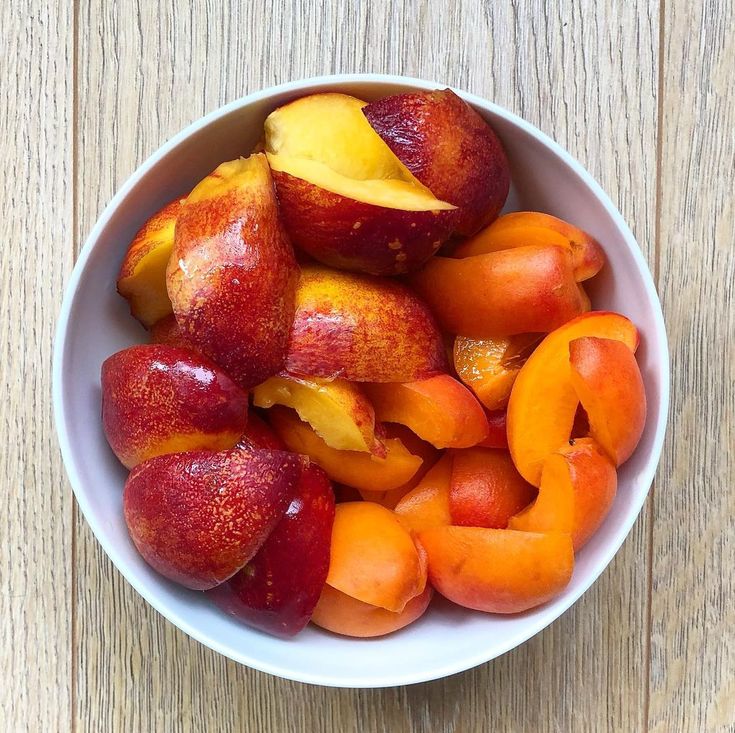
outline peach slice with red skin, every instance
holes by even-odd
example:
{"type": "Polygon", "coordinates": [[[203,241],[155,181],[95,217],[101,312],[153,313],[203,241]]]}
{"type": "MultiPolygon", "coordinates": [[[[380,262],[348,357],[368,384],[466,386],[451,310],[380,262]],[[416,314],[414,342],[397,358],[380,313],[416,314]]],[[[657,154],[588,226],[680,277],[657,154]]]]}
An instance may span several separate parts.
{"type": "Polygon", "coordinates": [[[554,216],[538,212],[523,212],[510,213],[500,217],[487,227],[473,237],[462,243],[454,252],[454,256],[461,258],[518,247],[533,246],[557,246],[569,251],[572,256],[575,275],[578,282],[589,279],[599,272],[605,262],[604,252],[595,238],[582,230],[554,216]]]}
{"type": "Polygon", "coordinates": [[[168,204],[150,218],[136,234],[127,251],[121,266],[117,282],[117,291],[129,302],[132,315],[148,328],[172,312],[172,306],[166,289],[166,269],[173,246],[176,221],[185,199],[176,199],[168,204]]]}
{"type": "Polygon", "coordinates": [[[410,281],[417,292],[428,304],[444,330],[459,335],[483,339],[526,333],[551,331],[584,311],[585,303],[574,277],[570,253],[558,247],[520,247],[461,259],[434,257],[418,272],[411,276],[410,281]]]}
{"type": "Polygon", "coordinates": [[[342,272],[318,266],[304,266],[296,294],[296,312],[291,334],[286,367],[290,374],[332,378],[338,377],[357,382],[406,382],[429,377],[447,370],[447,361],[441,335],[427,306],[404,285],[388,279],[342,272]]]}
{"type": "Polygon", "coordinates": [[[332,480],[359,489],[387,491],[403,485],[416,473],[422,463],[421,458],[410,453],[398,439],[384,439],[385,457],[363,452],[339,450],[330,447],[320,438],[309,424],[304,422],[291,410],[275,405],[269,412],[271,424],[290,450],[307,456],[315,463],[323,468],[332,480]]]}
{"type": "Polygon", "coordinates": [[[420,618],[428,607],[433,595],[433,589],[427,584],[423,592],[409,600],[401,612],[396,613],[380,607],[362,602],[328,585],[323,586],[321,595],[310,620],[316,625],[339,635],[361,638],[369,638],[383,636],[405,627],[420,618]]]}
{"type": "Polygon", "coordinates": [[[197,349],[193,343],[183,332],[177,322],[173,312],[157,321],[150,327],[150,343],[162,344],[196,351],[197,349]]]}
{"type": "Polygon", "coordinates": [[[244,388],[250,388],[280,371],[284,366],[293,314],[298,270],[293,251],[281,224],[271,174],[264,154],[256,154],[247,158],[223,163],[191,192],[177,218],[174,245],[167,272],[167,285],[176,319],[184,335],[225,370],[244,388]]]}
{"type": "Polygon", "coordinates": [[[430,469],[416,487],[403,496],[395,508],[395,512],[404,524],[415,532],[432,527],[448,525],[452,523],[449,504],[449,494],[452,472],[453,456],[449,451],[430,469]]]}
{"type": "Polygon", "coordinates": [[[534,533],[511,530],[470,527],[442,526],[419,531],[418,538],[428,555],[430,582],[436,590],[450,600],[465,607],[486,612],[507,614],[521,612],[551,600],[567,586],[572,576],[574,564],[574,554],[570,535],[561,533],[534,533]]]}
{"type": "Polygon", "coordinates": [[[126,481],[123,498],[124,516],[133,542],[147,563],[164,576],[191,589],[206,590],[224,582],[245,566],[263,544],[286,510],[293,495],[300,470],[300,458],[286,453],[270,451],[244,451],[236,449],[222,452],[195,451],[157,456],[135,467],[126,481]]]}
{"type": "Polygon", "coordinates": [[[586,337],[572,340],[569,345],[572,384],[588,416],[590,433],[618,466],[625,462],[634,452],[644,429],[647,411],[645,391],[641,374],[633,352],[629,346],[622,342],[604,338],[586,337]]]}
{"type": "Polygon", "coordinates": [[[381,443],[375,443],[375,413],[372,405],[359,386],[343,379],[330,380],[314,377],[297,377],[282,373],[255,387],[253,391],[253,402],[256,407],[269,408],[276,404],[294,408],[301,419],[309,423],[328,446],[336,449],[369,452],[374,450],[379,454],[383,452],[381,443]]]}
{"type": "Polygon", "coordinates": [[[571,441],[544,461],[538,497],[534,503],[510,519],[508,526],[513,529],[531,532],[545,532],[552,531],[565,532],[571,535],[575,551],[579,550],[592,536],[600,526],[612,505],[617,490],[617,476],[614,465],[593,438],[581,438],[571,441]]]}
{"type": "Polygon", "coordinates": [[[453,465],[449,495],[450,514],[454,525],[503,529],[507,527],[509,519],[527,506],[536,497],[537,491],[520,476],[507,451],[487,448],[470,448],[453,452],[453,465]]]}
{"type": "Polygon", "coordinates": [[[625,316],[610,312],[590,312],[571,321],[549,334],[534,351],[521,369],[514,384],[507,411],[507,433],[510,452],[517,469],[529,483],[539,487],[543,462],[568,441],[575,420],[579,399],[572,380],[569,351],[569,344],[577,338],[592,336],[620,341],[632,352],[638,347],[638,333],[634,325],[625,316]]]}
{"type": "Polygon", "coordinates": [[[374,406],[377,418],[382,421],[399,423],[407,426],[417,435],[437,448],[458,447],[467,447],[475,445],[487,437],[487,422],[484,410],[472,393],[457,380],[446,374],[405,383],[365,384],[364,388],[374,406]]]}
{"type": "Polygon", "coordinates": [[[410,600],[424,591],[426,583],[426,561],[407,530],[392,511],[371,502],[340,503],[336,507],[332,535],[330,564],[326,582],[332,587],[361,601],[399,614],[410,600]]]}
{"type": "Polygon", "coordinates": [[[266,150],[278,192],[284,224],[294,243],[316,259],[331,266],[383,275],[403,273],[416,268],[435,252],[451,233],[455,218],[453,206],[438,199],[408,171],[368,123],[362,112],[365,102],[345,94],[325,93],[304,97],[276,109],[265,121],[266,150]]]}
{"type": "Polygon", "coordinates": [[[188,350],[162,345],[147,344],[130,347],[114,354],[103,363],[101,373],[102,421],[105,434],[114,453],[127,468],[131,468],[145,460],[161,454],[204,449],[217,450],[233,448],[245,429],[248,413],[248,396],[223,372],[207,358],[188,350]]]}
{"type": "Polygon", "coordinates": [[[449,89],[392,95],[371,103],[362,110],[369,123],[410,171],[439,198],[458,206],[454,230],[461,235],[471,235],[498,215],[507,197],[510,183],[509,165],[501,143],[489,124],[468,104],[449,89]]]}
{"type": "Polygon", "coordinates": [[[258,551],[245,567],[226,582],[209,591],[209,595],[222,610],[249,625],[282,637],[291,637],[303,629],[309,621],[319,598],[325,582],[329,565],[331,535],[335,503],[330,481],[320,467],[304,462],[295,490],[295,495],[285,513],[258,551]]]}

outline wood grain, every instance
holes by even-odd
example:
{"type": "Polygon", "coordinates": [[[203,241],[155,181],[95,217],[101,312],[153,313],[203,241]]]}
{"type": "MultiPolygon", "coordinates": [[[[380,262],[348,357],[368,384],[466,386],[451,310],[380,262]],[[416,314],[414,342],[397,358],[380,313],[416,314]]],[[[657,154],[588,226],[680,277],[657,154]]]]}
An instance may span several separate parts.
{"type": "Polygon", "coordinates": [[[7,511],[0,515],[0,656],[6,675],[0,694],[0,730],[14,731],[455,731],[735,731],[734,501],[735,325],[734,96],[732,92],[735,26],[732,2],[677,3],[672,0],[619,0],[391,1],[288,2],[83,0],[47,4],[34,0],[22,8],[1,4],[0,216],[6,249],[0,261],[0,381],[2,385],[0,475],[6,488],[7,511]],[[599,581],[564,617],[516,651],[467,673],[424,685],[369,691],[324,689],[283,681],[229,662],[184,635],[148,607],[111,566],[73,506],[58,456],[50,418],[50,356],[53,325],[74,254],[108,200],[129,174],[165,140],[202,114],[255,89],[308,75],[359,71],[397,73],[433,79],[492,99],[536,124],[572,152],[599,180],[631,224],[656,275],[665,306],[673,358],[672,423],[655,491],[624,547],[599,581]]]}
{"type": "Polygon", "coordinates": [[[3,254],[0,260],[0,430],[2,437],[0,460],[3,502],[0,523],[0,731],[67,730],[71,716],[72,578],[71,540],[72,495],[63,474],[51,418],[50,382],[53,330],[63,285],[72,265],[72,124],[73,24],[69,5],[32,1],[20,12],[9,3],[0,4],[0,196],[0,226],[3,254]]]}
{"type": "Polygon", "coordinates": [[[735,377],[735,136],[735,99],[732,80],[735,61],[735,10],[731,2],[667,4],[669,18],[663,51],[662,144],[659,287],[668,325],[673,368],[670,430],[661,466],[662,481],[654,499],[653,555],[656,563],[653,578],[650,727],[651,731],[735,731],[735,377]]]}

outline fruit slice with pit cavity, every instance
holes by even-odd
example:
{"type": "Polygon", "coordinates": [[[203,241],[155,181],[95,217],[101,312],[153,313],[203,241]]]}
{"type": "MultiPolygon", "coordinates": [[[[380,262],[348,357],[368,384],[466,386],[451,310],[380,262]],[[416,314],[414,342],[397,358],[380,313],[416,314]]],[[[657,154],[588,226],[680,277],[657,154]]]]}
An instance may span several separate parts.
{"type": "Polygon", "coordinates": [[[429,557],[429,576],[431,583],[438,592],[458,604],[469,608],[492,613],[518,613],[547,602],[560,593],[570,581],[573,572],[574,558],[571,538],[566,534],[558,533],[540,534],[503,529],[445,526],[423,530],[418,536],[429,557]]]}
{"type": "MultiPolygon", "coordinates": [[[[330,380],[314,377],[301,378],[288,375],[281,375],[271,378],[253,389],[253,401],[255,406],[267,409],[277,404],[295,409],[302,420],[309,423],[328,446],[335,449],[371,452],[376,446],[374,431],[375,417],[373,406],[358,386],[343,379],[330,380]]],[[[377,444],[377,451],[381,453],[382,445],[377,444]]]]}
{"type": "Polygon", "coordinates": [[[336,507],[332,534],[331,553],[327,584],[346,594],[363,602],[400,613],[411,599],[423,592],[426,584],[426,565],[409,532],[401,523],[392,511],[371,502],[340,503],[336,507]]]}
{"type": "Polygon", "coordinates": [[[395,512],[406,526],[417,532],[431,527],[448,525],[452,523],[449,505],[449,492],[452,473],[453,455],[448,452],[430,469],[418,485],[404,496],[395,507],[395,512]]]}
{"type": "Polygon", "coordinates": [[[571,341],[569,346],[572,384],[587,414],[590,426],[590,433],[618,466],[625,462],[634,452],[644,429],[647,411],[645,391],[640,371],[632,349],[624,343],[606,338],[586,337],[571,341]]]}
{"type": "Polygon", "coordinates": [[[346,636],[364,638],[383,636],[405,627],[421,617],[426,610],[433,596],[433,589],[427,584],[423,592],[409,600],[401,612],[396,613],[377,606],[364,603],[328,585],[323,586],[322,592],[311,619],[314,624],[329,631],[346,636]]]}
{"type": "Polygon", "coordinates": [[[290,450],[307,456],[315,463],[323,468],[332,480],[359,489],[378,490],[385,491],[399,487],[405,483],[414,475],[421,465],[421,458],[410,453],[398,439],[386,439],[382,441],[386,452],[384,458],[370,453],[340,450],[329,447],[316,433],[310,425],[304,422],[291,410],[275,405],[269,412],[271,424],[290,450]]]}
{"type": "Polygon", "coordinates": [[[592,438],[580,438],[565,446],[547,458],[543,466],[537,501],[509,520],[508,528],[531,532],[543,532],[554,531],[570,533],[575,551],[579,550],[592,536],[602,523],[612,505],[616,493],[617,479],[615,468],[608,457],[592,438]]]}
{"type": "Polygon", "coordinates": [[[136,234],[127,251],[118,276],[117,285],[118,292],[129,302],[132,315],[140,321],[146,328],[150,328],[154,323],[172,312],[172,306],[166,289],[166,270],[173,245],[176,220],[185,199],[178,199],[171,202],[150,218],[136,234]]]}
{"type": "Polygon", "coordinates": [[[452,520],[451,524],[457,525],[503,529],[507,527],[509,519],[527,506],[536,496],[536,489],[522,478],[515,467],[508,451],[485,448],[470,448],[453,452],[453,466],[449,496],[449,507],[452,520]]]}
{"type": "Polygon", "coordinates": [[[534,351],[521,369],[512,390],[507,413],[507,431],[509,447],[514,463],[523,477],[535,486],[539,486],[544,460],[568,441],[573,426],[579,400],[572,381],[569,352],[570,341],[586,336],[594,336],[622,341],[631,351],[638,346],[638,334],[634,325],[622,315],[610,312],[590,312],[571,321],[548,335],[534,351]]]}
{"type": "Polygon", "coordinates": [[[462,243],[454,252],[454,256],[462,258],[519,247],[532,246],[558,246],[571,252],[576,281],[582,281],[593,277],[604,266],[605,260],[604,252],[599,244],[593,237],[582,230],[556,217],[539,212],[512,212],[501,217],[470,239],[462,243]]]}
{"type": "Polygon", "coordinates": [[[525,333],[550,331],[582,313],[585,305],[574,277],[570,252],[558,247],[537,247],[522,247],[461,259],[434,257],[409,279],[411,284],[427,303],[443,328],[451,333],[482,339],[525,333]]]}
{"type": "Polygon", "coordinates": [[[426,379],[405,383],[365,384],[365,390],[374,406],[377,418],[384,422],[393,422],[405,425],[420,437],[438,448],[473,446],[487,438],[487,422],[483,408],[468,389],[449,375],[444,374],[426,379]]]}

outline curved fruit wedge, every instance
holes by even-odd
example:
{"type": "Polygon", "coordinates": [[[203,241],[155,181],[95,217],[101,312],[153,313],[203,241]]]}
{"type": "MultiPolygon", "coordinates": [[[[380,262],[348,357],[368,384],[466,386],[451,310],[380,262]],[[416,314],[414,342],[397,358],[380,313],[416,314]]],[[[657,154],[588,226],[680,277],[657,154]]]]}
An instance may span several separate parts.
{"type": "Polygon", "coordinates": [[[331,536],[335,504],[331,485],[325,473],[315,465],[302,465],[294,497],[284,515],[270,534],[263,545],[247,565],[228,581],[209,591],[209,595],[222,610],[247,624],[279,636],[290,637],[302,630],[310,619],[324,586],[329,565],[331,536]]]}
{"type": "Polygon", "coordinates": [[[538,212],[512,212],[499,218],[472,238],[462,243],[454,252],[454,256],[461,258],[518,247],[533,246],[557,246],[567,250],[572,254],[574,271],[577,282],[592,278],[604,266],[605,260],[604,252],[599,244],[593,237],[582,230],[554,216],[538,212]]]}
{"type": "Polygon", "coordinates": [[[515,464],[522,476],[535,486],[539,486],[543,461],[568,441],[573,426],[579,400],[572,382],[569,352],[569,344],[577,338],[593,336],[621,341],[632,351],[638,345],[638,333],[631,321],[619,314],[608,312],[590,312],[571,321],[548,335],[528,358],[515,381],[509,402],[507,416],[507,431],[509,448],[515,464]]]}
{"type": "Polygon", "coordinates": [[[409,600],[401,612],[397,613],[358,600],[328,585],[323,586],[322,592],[311,619],[314,624],[329,631],[346,636],[365,638],[383,636],[403,628],[421,617],[426,610],[433,596],[433,589],[427,584],[423,592],[409,600]]]}
{"type": "Polygon", "coordinates": [[[399,423],[408,427],[417,435],[437,448],[455,447],[459,448],[476,445],[487,437],[487,422],[484,410],[472,393],[458,381],[446,374],[406,383],[366,384],[364,388],[374,406],[377,418],[381,421],[399,423]]]}
{"type": "Polygon", "coordinates": [[[271,378],[253,389],[253,402],[256,407],[269,408],[277,404],[296,409],[301,419],[309,423],[326,444],[334,449],[372,452],[376,446],[374,430],[375,426],[375,413],[372,405],[358,386],[343,379],[330,380],[314,377],[297,377],[289,375],[280,375],[271,378]]]}
{"type": "Polygon", "coordinates": [[[426,565],[409,532],[401,523],[393,512],[379,505],[369,502],[340,503],[336,507],[332,535],[330,564],[326,582],[332,587],[361,601],[399,614],[410,600],[424,591],[426,583],[426,565]]]}
{"type": "Polygon", "coordinates": [[[333,378],[337,377],[360,382],[406,382],[425,378],[447,370],[447,360],[441,335],[427,306],[402,284],[388,279],[347,273],[316,266],[305,266],[302,271],[296,297],[296,313],[291,335],[286,367],[290,374],[333,378]]]}
{"type": "Polygon", "coordinates": [[[641,374],[633,352],[629,346],[622,342],[605,338],[586,337],[573,340],[569,346],[572,384],[587,414],[591,434],[618,466],[625,462],[634,452],[644,429],[647,411],[645,391],[641,374]]]}
{"type": "Polygon", "coordinates": [[[548,457],[544,463],[538,496],[535,502],[511,519],[508,528],[531,532],[564,532],[571,535],[575,552],[587,542],[602,523],[612,505],[617,490],[617,476],[614,465],[592,438],[581,438],[548,457]]]}
{"type": "Polygon", "coordinates": [[[426,474],[416,487],[406,494],[396,505],[395,512],[406,526],[417,532],[431,527],[448,525],[452,523],[449,504],[449,492],[452,473],[453,455],[447,452],[426,474]]]}
{"type": "Polygon", "coordinates": [[[508,451],[485,448],[470,448],[453,452],[453,466],[449,496],[449,507],[452,520],[451,524],[457,525],[503,529],[507,527],[509,519],[527,506],[536,496],[536,489],[522,478],[515,467],[508,451]]]}
{"type": "Polygon", "coordinates": [[[521,334],[514,336],[485,339],[473,339],[458,335],[454,341],[453,362],[457,374],[464,384],[471,388],[485,407],[492,411],[505,408],[514,382],[519,370],[532,351],[542,338],[541,334],[521,334]]]}
{"type": "Polygon", "coordinates": [[[481,339],[535,332],[548,332],[582,313],[585,305],[574,277],[570,253],[558,247],[522,247],[461,259],[434,257],[409,279],[411,283],[421,297],[426,301],[444,329],[451,333],[481,339]]]}
{"type": "Polygon", "coordinates": [[[172,312],[172,306],[166,289],[166,270],[173,245],[176,220],[185,199],[178,199],[171,202],[149,219],[136,234],[127,251],[118,276],[117,287],[118,293],[129,301],[131,312],[146,328],[150,328],[154,323],[172,312]]]}
{"type": "Polygon", "coordinates": [[[398,439],[384,439],[383,443],[386,453],[384,458],[369,453],[339,450],[329,447],[316,433],[311,426],[304,422],[291,410],[277,406],[272,408],[269,413],[271,424],[290,450],[307,456],[315,463],[323,468],[332,480],[359,489],[387,491],[399,487],[412,478],[422,464],[421,458],[410,453],[398,439]]]}
{"type": "Polygon", "coordinates": [[[283,452],[269,451],[244,451],[237,449],[223,452],[196,451],[158,456],[135,467],[126,482],[123,499],[124,515],[131,538],[142,556],[159,573],[191,589],[206,590],[225,581],[246,565],[259,549],[283,515],[293,496],[301,467],[300,458],[283,452]]]}
{"type": "Polygon", "coordinates": [[[186,337],[230,374],[241,387],[249,388],[280,371],[284,365],[293,313],[298,270],[293,251],[281,224],[271,174],[264,154],[256,154],[247,158],[224,163],[198,184],[188,197],[177,218],[174,246],[167,273],[167,285],[176,319],[186,337]]]}
{"type": "Polygon", "coordinates": [[[541,534],[498,529],[446,526],[428,529],[419,533],[419,540],[429,556],[429,579],[437,591],[454,602],[472,609],[494,613],[518,613],[551,600],[566,587],[572,577],[574,556],[571,539],[567,534],[541,534]]]}
{"type": "Polygon", "coordinates": [[[221,450],[234,447],[245,429],[248,415],[248,396],[230,378],[208,359],[192,351],[163,345],[147,344],[130,347],[114,354],[103,363],[101,372],[102,416],[103,429],[113,452],[128,469],[145,460],[163,454],[202,449],[221,450]]]}

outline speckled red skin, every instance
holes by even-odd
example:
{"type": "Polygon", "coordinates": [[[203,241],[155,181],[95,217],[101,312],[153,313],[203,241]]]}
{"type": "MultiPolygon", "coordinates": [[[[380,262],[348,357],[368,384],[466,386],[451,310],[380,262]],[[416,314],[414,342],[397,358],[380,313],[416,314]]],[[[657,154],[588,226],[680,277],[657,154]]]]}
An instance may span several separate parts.
{"type": "Polygon", "coordinates": [[[273,171],[281,208],[281,216],[288,234],[295,245],[319,261],[333,267],[379,275],[394,275],[410,272],[418,268],[439,249],[453,231],[455,222],[455,211],[403,211],[360,202],[331,192],[284,172],[273,171]]]}
{"type": "MultiPolygon", "coordinates": [[[[280,371],[284,363],[294,306],[293,302],[298,270],[293,250],[281,223],[273,183],[264,155],[258,155],[254,164],[261,169],[248,185],[235,187],[204,200],[186,201],[177,220],[174,246],[167,275],[168,291],[177,320],[183,332],[203,352],[223,368],[243,388],[248,389],[280,371]]],[[[214,171],[209,178],[217,178],[218,172],[214,171]]]]}
{"type": "Polygon", "coordinates": [[[183,332],[177,322],[173,313],[156,322],[150,329],[150,342],[156,344],[161,344],[193,350],[197,350],[192,342],[183,332]]]}
{"type": "Polygon", "coordinates": [[[492,411],[486,410],[486,415],[488,423],[488,437],[476,447],[494,448],[508,450],[507,430],[506,419],[506,409],[501,409],[492,411]]]}
{"type": "Polygon", "coordinates": [[[437,197],[458,207],[454,230],[463,235],[471,235],[496,218],[507,198],[510,182],[510,169],[502,145],[493,130],[472,108],[449,89],[439,91],[392,95],[364,106],[363,112],[371,125],[411,173],[437,197]]]}
{"type": "Polygon", "coordinates": [[[222,610],[249,625],[278,636],[292,637],[307,625],[321,593],[328,572],[335,501],[330,481],[320,468],[305,461],[297,485],[296,494],[285,514],[259,551],[245,567],[227,582],[210,591],[209,595],[222,610]]]}
{"type": "Polygon", "coordinates": [[[358,382],[403,382],[416,380],[448,371],[448,364],[441,334],[427,306],[404,285],[388,279],[349,273],[313,266],[303,268],[296,296],[296,311],[286,364],[287,371],[296,375],[339,377],[358,382]]]}
{"type": "Polygon", "coordinates": [[[227,580],[246,565],[259,549],[282,517],[294,495],[300,472],[300,458],[291,454],[266,450],[244,451],[235,449],[221,452],[197,451],[159,456],[141,464],[132,471],[125,485],[123,501],[125,518],[131,538],[145,561],[165,577],[194,590],[210,589],[227,580]]]}
{"type": "Polygon", "coordinates": [[[245,431],[235,447],[246,450],[257,448],[288,451],[287,446],[269,424],[253,411],[251,410],[248,417],[248,422],[245,431]]]}
{"type": "Polygon", "coordinates": [[[130,347],[114,354],[103,363],[101,373],[102,411],[103,428],[112,450],[128,469],[156,455],[181,451],[202,449],[221,450],[233,447],[247,425],[248,403],[247,394],[207,358],[189,350],[158,344],[147,344],[130,347]]]}

